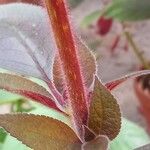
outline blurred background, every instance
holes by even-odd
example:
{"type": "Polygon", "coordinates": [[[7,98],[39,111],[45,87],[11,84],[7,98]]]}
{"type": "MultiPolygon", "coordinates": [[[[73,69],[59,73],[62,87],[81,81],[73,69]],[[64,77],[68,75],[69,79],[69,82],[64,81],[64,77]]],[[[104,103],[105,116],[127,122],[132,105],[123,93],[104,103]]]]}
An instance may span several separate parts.
{"type": "MultiPolygon", "coordinates": [[[[70,17],[76,32],[93,52],[96,58],[98,65],[98,75],[102,80],[105,83],[135,71],[146,69],[150,70],[150,11],[149,13],[150,5],[149,0],[91,0],[68,0],[69,6],[71,12],[70,17]]],[[[138,78],[128,80],[117,87],[112,92],[117,99],[120,105],[123,118],[122,127],[120,134],[111,144],[110,149],[113,150],[131,150],[144,145],[150,143],[150,133],[149,135],[150,127],[150,75],[145,75],[138,78]]],[[[31,102],[20,96],[8,93],[4,91],[0,91],[0,113],[15,112],[27,112],[39,114],[51,115],[50,110],[38,104],[31,102]]],[[[8,135],[2,130],[0,134],[0,150],[24,150],[28,149],[15,139],[8,135]]],[[[41,5],[41,2],[36,0],[0,0],[0,4],[3,5],[14,2],[23,2],[41,5]]],[[[37,79],[36,78],[36,82],[42,82],[37,79]]],[[[58,115],[57,113],[52,115],[58,115]]]]}

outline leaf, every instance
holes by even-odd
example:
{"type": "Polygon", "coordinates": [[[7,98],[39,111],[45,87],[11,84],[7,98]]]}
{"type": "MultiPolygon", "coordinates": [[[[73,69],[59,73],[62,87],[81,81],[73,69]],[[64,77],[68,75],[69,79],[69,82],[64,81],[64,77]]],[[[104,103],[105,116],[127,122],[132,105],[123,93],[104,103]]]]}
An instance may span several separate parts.
{"type": "Polygon", "coordinates": [[[78,6],[83,0],[69,0],[69,2],[71,6],[72,8],[73,6],[73,8],[78,6]]]}
{"type": "MultiPolygon", "coordinates": [[[[66,123],[67,125],[71,127],[71,123],[70,118],[66,116],[61,113],[57,112],[59,111],[54,111],[54,109],[51,109],[44,106],[42,106],[37,103],[38,104],[34,104],[35,109],[30,112],[31,114],[42,115],[52,118],[59,120],[62,122],[66,123]]],[[[12,137],[9,134],[6,139],[2,150],[28,150],[28,148],[16,139],[12,137]]]]}
{"type": "Polygon", "coordinates": [[[96,76],[94,90],[91,98],[91,102],[89,110],[89,114],[88,127],[92,130],[98,135],[104,135],[108,136],[111,140],[115,138],[118,134],[120,130],[121,124],[121,116],[119,107],[116,100],[111,94],[102,84],[98,79],[96,76]]]}
{"type": "Polygon", "coordinates": [[[92,132],[86,125],[81,126],[83,127],[84,134],[84,138],[85,142],[92,141],[94,139],[95,139],[96,136],[94,132],[93,134],[93,130],[92,132]]]}
{"type": "Polygon", "coordinates": [[[105,13],[106,16],[111,17],[117,19],[119,19],[121,21],[136,21],[145,20],[150,18],[150,10],[149,12],[150,5],[150,1],[148,0],[141,0],[143,1],[139,0],[115,0],[117,1],[113,1],[112,3],[108,8],[105,13]]]}
{"type": "Polygon", "coordinates": [[[112,90],[119,86],[120,84],[127,80],[132,78],[136,78],[136,77],[148,74],[150,74],[150,70],[143,70],[141,71],[137,71],[129,74],[120,78],[113,81],[111,81],[107,83],[105,83],[105,86],[108,88],[106,89],[112,90]]]}
{"type": "Polygon", "coordinates": [[[99,136],[97,137],[93,140],[89,142],[83,144],[82,147],[83,150],[108,150],[108,145],[109,141],[107,137],[103,136],[99,136]]]}
{"type": "Polygon", "coordinates": [[[97,69],[96,66],[96,62],[95,58],[93,54],[90,50],[81,40],[82,39],[77,39],[77,43],[79,46],[78,56],[79,58],[79,62],[82,74],[84,81],[84,85],[85,85],[88,90],[89,88],[93,82],[97,69]]]}
{"type": "Polygon", "coordinates": [[[82,20],[81,25],[82,28],[86,28],[90,26],[93,22],[99,19],[101,15],[101,12],[98,10],[97,10],[93,12],[87,16],[82,20]]]}
{"type": "Polygon", "coordinates": [[[40,7],[27,4],[16,3],[12,4],[2,5],[0,7],[0,66],[6,69],[19,73],[23,75],[27,75],[37,77],[47,81],[52,78],[52,69],[53,59],[55,54],[55,50],[52,39],[51,32],[47,19],[47,15],[45,11],[40,7]]]}
{"type": "Polygon", "coordinates": [[[2,149],[0,149],[1,150],[33,150],[31,149],[25,145],[23,144],[15,138],[9,135],[7,135],[7,137],[3,145],[2,149]]]}
{"type": "Polygon", "coordinates": [[[46,150],[51,149],[55,150],[62,149],[68,150],[73,149],[71,150],[80,148],[81,145],[78,138],[74,132],[70,127],[63,123],[57,120],[43,116],[39,116],[23,114],[17,114],[15,115],[8,114],[4,115],[0,115],[0,126],[1,126],[8,132],[15,137],[20,140],[31,148],[37,150],[42,150],[42,149],[46,150]]]}
{"type": "MultiPolygon", "coordinates": [[[[79,60],[80,65],[82,74],[84,79],[84,85],[86,86],[87,90],[91,85],[93,81],[95,73],[96,73],[96,64],[94,55],[92,53],[84,43],[78,38],[76,38],[77,42],[79,46],[79,50],[78,54],[79,60]]],[[[62,93],[66,90],[64,88],[63,77],[64,77],[62,72],[61,69],[60,64],[61,66],[59,59],[58,54],[55,58],[55,59],[53,67],[53,77],[54,83],[57,89],[60,93],[62,93]]]]}
{"type": "Polygon", "coordinates": [[[31,99],[37,102],[39,102],[49,107],[57,110],[60,111],[53,100],[53,99],[50,93],[43,87],[23,77],[16,75],[14,75],[6,73],[0,73],[0,89],[1,89],[14,93],[19,94],[26,97],[31,99]]]}
{"type": "Polygon", "coordinates": [[[64,90],[65,90],[64,87],[63,70],[62,72],[61,67],[60,59],[58,55],[57,54],[54,60],[53,69],[53,81],[55,85],[55,86],[59,92],[63,94],[64,90]]]}
{"type": "Polygon", "coordinates": [[[150,149],[150,144],[148,144],[146,145],[136,149],[134,150],[146,150],[150,149]]]}
{"type": "Polygon", "coordinates": [[[21,97],[22,99],[22,97],[16,94],[13,94],[9,92],[2,90],[0,90],[0,105],[11,103],[16,101],[20,99],[21,97]]]}
{"type": "Polygon", "coordinates": [[[29,113],[37,115],[43,115],[48,117],[53,118],[60,121],[65,123],[66,124],[70,127],[72,128],[72,124],[69,116],[65,115],[58,111],[56,111],[53,109],[46,107],[42,105],[42,106],[37,103],[36,104],[33,102],[35,104],[33,104],[35,108],[35,109],[29,112],[29,113]]]}
{"type": "Polygon", "coordinates": [[[0,145],[2,142],[3,144],[5,140],[7,135],[4,131],[4,130],[0,128],[0,145]]]}
{"type": "Polygon", "coordinates": [[[150,138],[147,132],[146,130],[145,132],[145,129],[130,121],[124,118],[122,118],[122,127],[120,132],[116,139],[113,140],[110,144],[110,150],[132,150],[139,147],[144,145],[150,143],[150,138]]]}
{"type": "MultiPolygon", "coordinates": [[[[42,106],[37,103],[38,104],[34,104],[35,109],[30,112],[31,114],[42,115],[56,119],[61,121],[65,123],[69,126],[72,127],[71,124],[70,118],[57,111],[56,111],[53,109],[48,108],[44,106],[42,106]]],[[[27,147],[25,146],[20,142],[18,142],[18,140],[14,138],[9,135],[8,135],[6,139],[2,150],[27,150],[27,147]]]]}

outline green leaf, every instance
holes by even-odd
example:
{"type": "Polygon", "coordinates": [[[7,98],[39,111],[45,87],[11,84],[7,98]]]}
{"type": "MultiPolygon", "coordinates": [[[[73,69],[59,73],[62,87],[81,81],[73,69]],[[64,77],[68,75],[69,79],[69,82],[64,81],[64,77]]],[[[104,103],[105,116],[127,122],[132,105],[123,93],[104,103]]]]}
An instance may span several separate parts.
{"type": "Polygon", "coordinates": [[[0,149],[1,150],[32,150],[26,146],[19,141],[15,138],[9,135],[8,135],[3,145],[2,144],[2,149],[0,149]]]}
{"type": "Polygon", "coordinates": [[[150,18],[150,0],[117,0],[113,1],[111,5],[108,8],[105,13],[106,16],[111,17],[115,19],[119,19],[121,21],[138,21],[148,19],[150,18]]]}
{"type": "Polygon", "coordinates": [[[48,117],[42,116],[36,115],[38,116],[33,115],[23,114],[12,114],[14,115],[8,114],[4,114],[6,115],[0,115],[0,126],[2,127],[13,136],[15,137],[30,147],[37,150],[45,149],[46,150],[50,148],[54,150],[60,149],[64,149],[68,150],[81,147],[81,143],[75,133],[70,127],[63,123],[57,120],[48,117]]]}
{"type": "Polygon", "coordinates": [[[89,114],[88,127],[92,130],[98,135],[104,135],[108,136],[111,140],[115,138],[118,134],[120,130],[121,124],[121,116],[119,106],[116,100],[106,88],[102,84],[98,79],[96,76],[95,81],[94,90],[92,95],[91,98],[91,102],[89,110],[89,114]]]}
{"type": "Polygon", "coordinates": [[[112,141],[110,145],[110,150],[132,150],[136,148],[140,147],[146,144],[150,143],[150,138],[143,128],[142,128],[135,124],[130,121],[127,120],[123,118],[122,121],[122,127],[120,133],[117,137],[117,138],[112,141]]]}
{"type": "Polygon", "coordinates": [[[3,143],[5,140],[7,135],[5,131],[4,130],[0,128],[0,143],[3,143]]]}
{"type": "Polygon", "coordinates": [[[101,12],[98,10],[93,12],[87,16],[82,20],[81,25],[82,28],[86,28],[91,25],[94,21],[99,20],[97,19],[101,16],[101,12]]]}
{"type": "Polygon", "coordinates": [[[83,0],[69,0],[71,7],[73,7],[73,8],[79,5],[83,0]]]}
{"type": "Polygon", "coordinates": [[[18,100],[18,99],[22,98],[22,97],[15,94],[10,93],[2,90],[0,90],[0,105],[11,103],[18,100]]]}

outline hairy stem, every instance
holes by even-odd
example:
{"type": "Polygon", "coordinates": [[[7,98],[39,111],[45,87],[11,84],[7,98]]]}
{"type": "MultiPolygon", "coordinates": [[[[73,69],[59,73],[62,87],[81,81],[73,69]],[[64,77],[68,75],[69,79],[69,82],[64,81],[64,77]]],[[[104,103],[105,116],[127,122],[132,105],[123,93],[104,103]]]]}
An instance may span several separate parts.
{"type": "Polygon", "coordinates": [[[126,38],[130,44],[135,54],[141,63],[143,65],[144,69],[150,69],[150,67],[148,63],[145,59],[141,53],[139,49],[135,43],[131,35],[128,31],[123,32],[125,33],[126,38]]]}
{"type": "Polygon", "coordinates": [[[86,95],[80,68],[78,60],[77,53],[78,48],[75,43],[74,36],[71,29],[65,4],[64,0],[45,0],[45,4],[50,18],[52,27],[58,50],[60,59],[61,62],[64,75],[66,86],[69,99],[69,104],[71,111],[71,115],[73,119],[76,129],[77,133],[81,139],[82,140],[83,139],[82,124],[86,124],[87,120],[88,110],[87,106],[86,95]]]}

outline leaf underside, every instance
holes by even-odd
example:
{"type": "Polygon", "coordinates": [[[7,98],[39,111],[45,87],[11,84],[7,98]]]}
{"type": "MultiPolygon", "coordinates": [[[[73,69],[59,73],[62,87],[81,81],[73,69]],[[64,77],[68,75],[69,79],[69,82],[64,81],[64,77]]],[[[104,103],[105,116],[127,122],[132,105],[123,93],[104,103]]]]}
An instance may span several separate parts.
{"type": "Polygon", "coordinates": [[[19,3],[15,3],[11,4],[8,4],[0,6],[0,66],[6,69],[16,72],[20,74],[25,75],[36,77],[48,81],[52,78],[52,66],[55,54],[55,50],[52,38],[52,32],[48,23],[46,11],[41,7],[27,4],[19,3]]]}
{"type": "Polygon", "coordinates": [[[70,127],[63,123],[57,120],[47,117],[43,116],[39,116],[23,114],[7,114],[5,115],[0,115],[0,126],[2,127],[13,136],[24,143],[26,145],[33,149],[38,150],[50,150],[48,149],[57,150],[80,150],[81,144],[78,138],[74,132],[70,127]]]}
{"type": "Polygon", "coordinates": [[[43,104],[47,106],[56,110],[60,111],[53,100],[53,97],[51,95],[45,88],[30,80],[21,76],[5,73],[0,73],[0,89],[4,90],[21,95],[31,99],[35,101],[43,104]]]}
{"type": "Polygon", "coordinates": [[[129,79],[135,78],[140,76],[150,74],[150,70],[143,70],[141,71],[137,71],[127,75],[115,80],[111,81],[107,83],[105,83],[105,86],[108,88],[106,89],[112,90],[119,86],[119,85],[129,79]]]}
{"type": "Polygon", "coordinates": [[[92,130],[98,135],[104,135],[108,136],[110,140],[114,139],[118,134],[120,130],[121,126],[121,115],[119,107],[116,100],[106,88],[102,84],[98,79],[96,76],[94,90],[92,95],[91,102],[89,110],[89,112],[88,127],[92,130]]]}

